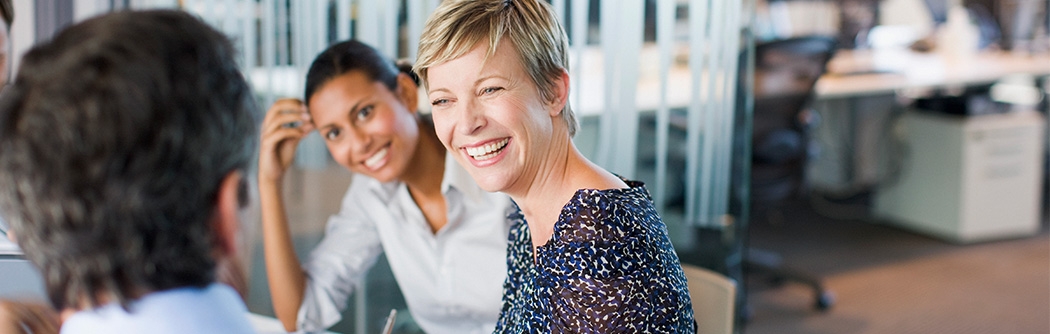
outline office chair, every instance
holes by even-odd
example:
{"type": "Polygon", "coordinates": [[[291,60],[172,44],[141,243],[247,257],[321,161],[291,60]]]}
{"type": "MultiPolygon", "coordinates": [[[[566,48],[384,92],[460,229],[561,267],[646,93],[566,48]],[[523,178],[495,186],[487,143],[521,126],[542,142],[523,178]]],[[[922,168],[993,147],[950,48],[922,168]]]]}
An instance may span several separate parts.
{"type": "MultiPolygon", "coordinates": [[[[812,96],[817,79],[825,72],[826,66],[835,50],[835,39],[824,36],[806,36],[755,44],[754,92],[751,175],[751,219],[768,219],[778,217],[779,209],[789,199],[800,197],[805,191],[805,166],[809,150],[808,133],[814,122],[814,116],[806,107],[812,96]]],[[[785,280],[798,282],[812,287],[815,297],[814,308],[822,311],[831,307],[834,301],[831,293],[824,288],[822,279],[781,265],[779,256],[771,252],[747,248],[744,267],[747,272],[763,272],[772,274],[775,283],[785,280]]]]}

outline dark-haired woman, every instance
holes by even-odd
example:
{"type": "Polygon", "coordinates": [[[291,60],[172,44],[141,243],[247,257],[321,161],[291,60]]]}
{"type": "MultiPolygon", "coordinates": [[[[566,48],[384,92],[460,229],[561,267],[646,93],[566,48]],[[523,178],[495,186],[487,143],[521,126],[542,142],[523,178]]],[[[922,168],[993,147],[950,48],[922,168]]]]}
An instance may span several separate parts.
{"type": "Polygon", "coordinates": [[[506,249],[509,224],[506,215],[511,205],[508,196],[483,191],[448,154],[437,138],[430,118],[417,112],[418,87],[413,77],[368,45],[353,40],[333,45],[316,57],[308,72],[304,102],[293,99],[280,99],[269,110],[263,123],[259,175],[266,265],[275,312],[287,330],[321,330],[338,322],[349,298],[380,254],[385,254],[414,319],[428,333],[491,333],[500,312],[502,285],[506,276],[506,249]],[[291,163],[298,140],[316,129],[336,162],[355,174],[338,213],[329,217],[324,238],[302,264],[296,256],[281,195],[282,177],[291,163]]]}

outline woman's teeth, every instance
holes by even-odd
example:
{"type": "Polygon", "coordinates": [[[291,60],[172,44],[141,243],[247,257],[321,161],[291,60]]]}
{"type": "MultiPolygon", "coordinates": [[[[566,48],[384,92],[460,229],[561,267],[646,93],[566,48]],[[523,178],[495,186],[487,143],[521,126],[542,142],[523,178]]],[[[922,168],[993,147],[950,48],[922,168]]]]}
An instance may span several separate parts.
{"type": "Polygon", "coordinates": [[[386,156],[388,152],[388,148],[383,148],[377,152],[372,156],[365,161],[364,163],[367,168],[373,169],[379,167],[378,164],[382,162],[382,161],[386,156]]]}
{"type": "Polygon", "coordinates": [[[482,161],[490,159],[494,157],[506,146],[509,141],[509,138],[506,138],[499,141],[478,147],[466,148],[466,152],[473,158],[478,161],[482,161]]]}

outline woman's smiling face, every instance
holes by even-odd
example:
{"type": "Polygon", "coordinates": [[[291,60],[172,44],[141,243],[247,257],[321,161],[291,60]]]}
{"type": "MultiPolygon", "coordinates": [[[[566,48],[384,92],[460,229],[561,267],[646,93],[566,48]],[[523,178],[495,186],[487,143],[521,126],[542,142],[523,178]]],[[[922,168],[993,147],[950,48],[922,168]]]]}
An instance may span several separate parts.
{"type": "Polygon", "coordinates": [[[482,188],[488,191],[499,191],[513,194],[526,190],[534,177],[544,167],[553,131],[553,124],[561,108],[543,100],[536,85],[532,82],[511,44],[506,42],[499,44],[495,52],[486,59],[487,44],[479,43],[469,52],[458,58],[428,68],[428,98],[431,103],[436,132],[441,142],[470,173],[482,188]]]}
{"type": "Polygon", "coordinates": [[[412,158],[419,143],[419,129],[416,117],[400,88],[394,92],[381,82],[373,81],[361,71],[352,71],[335,77],[320,87],[309,99],[309,111],[318,131],[336,162],[354,172],[364,174],[384,183],[401,178],[412,158]]]}

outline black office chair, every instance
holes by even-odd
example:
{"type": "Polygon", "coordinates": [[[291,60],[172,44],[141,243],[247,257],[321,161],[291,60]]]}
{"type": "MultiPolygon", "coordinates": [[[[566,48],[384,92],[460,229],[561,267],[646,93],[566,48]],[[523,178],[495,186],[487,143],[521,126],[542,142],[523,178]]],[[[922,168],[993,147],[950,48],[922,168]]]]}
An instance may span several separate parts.
{"type": "MultiPolygon", "coordinates": [[[[805,193],[805,167],[809,151],[808,131],[813,125],[814,114],[806,107],[811,99],[817,79],[825,72],[826,66],[835,49],[835,39],[823,36],[807,36],[760,43],[755,48],[754,94],[751,178],[751,217],[755,220],[779,217],[780,208],[787,200],[800,197],[805,193]]],[[[748,248],[744,268],[749,272],[762,272],[772,274],[775,281],[788,280],[805,284],[813,288],[815,296],[815,308],[822,311],[831,307],[834,302],[832,294],[824,288],[822,279],[781,265],[779,256],[771,252],[748,248]]]]}

